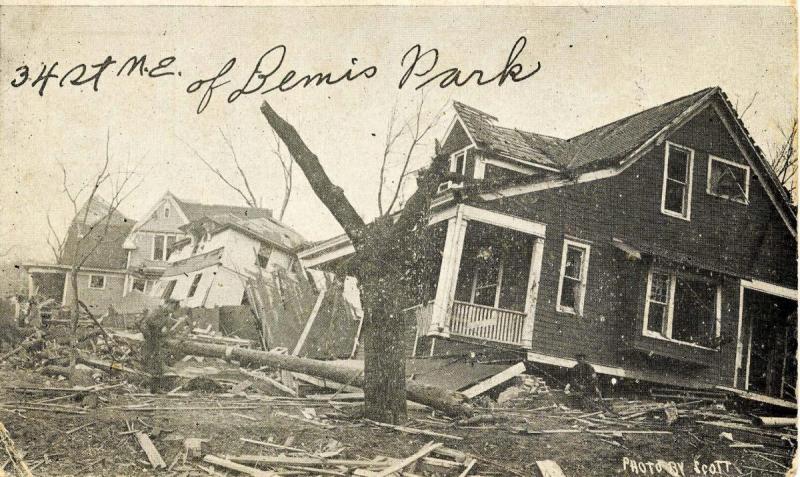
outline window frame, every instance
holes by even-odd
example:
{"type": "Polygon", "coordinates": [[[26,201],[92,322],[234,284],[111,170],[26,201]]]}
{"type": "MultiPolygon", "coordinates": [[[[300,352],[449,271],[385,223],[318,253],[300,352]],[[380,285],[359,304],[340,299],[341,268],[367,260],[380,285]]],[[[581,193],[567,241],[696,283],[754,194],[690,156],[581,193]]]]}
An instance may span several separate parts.
{"type": "Polygon", "coordinates": [[[590,244],[584,242],[580,242],[566,237],[563,242],[562,250],[562,254],[556,303],[556,309],[558,312],[580,316],[584,315],[584,308],[588,279],[588,271],[591,248],[590,244]],[[580,269],[581,273],[579,285],[580,295],[575,308],[564,306],[561,303],[566,267],[567,253],[570,246],[583,249],[583,257],[580,269]]]}
{"type": "Polygon", "coordinates": [[[152,237],[152,241],[151,258],[154,261],[166,261],[169,259],[168,242],[170,237],[174,239],[173,244],[179,240],[176,234],[154,233],[152,237]],[[156,241],[158,237],[163,237],[162,256],[157,258],[155,255],[156,249],[156,241]]]}
{"type": "Polygon", "coordinates": [[[642,335],[646,337],[662,340],[703,349],[714,350],[717,349],[686,341],[680,340],[672,338],[674,317],[675,292],[677,283],[678,276],[698,281],[702,281],[714,284],[716,292],[714,302],[715,313],[714,334],[716,338],[720,338],[721,334],[721,310],[722,312],[721,299],[722,295],[721,284],[696,275],[686,274],[654,266],[648,272],[647,281],[645,292],[644,308],[642,322],[642,335]],[[669,289],[667,293],[668,298],[667,307],[667,315],[665,319],[667,334],[659,333],[648,329],[649,309],[651,300],[650,296],[653,274],[660,274],[669,276],[669,289]]]}
{"type": "Polygon", "coordinates": [[[716,156],[709,154],[707,170],[706,193],[713,196],[718,197],[745,205],[749,205],[749,197],[751,172],[749,166],[716,156]],[[744,190],[745,194],[745,199],[743,200],[713,192],[711,185],[711,174],[713,161],[719,162],[745,170],[745,186],[744,190]]]}
{"type": "Polygon", "coordinates": [[[662,214],[672,217],[679,218],[687,221],[691,221],[692,186],[693,182],[694,160],[695,150],[669,141],[665,141],[665,147],[662,186],[661,203],[660,210],[662,214]],[[666,208],[666,195],[668,176],[669,153],[671,148],[673,148],[687,152],[689,156],[687,165],[688,173],[687,181],[684,185],[687,189],[685,195],[685,209],[684,213],[679,213],[666,208]]]}
{"type": "Polygon", "coordinates": [[[134,277],[130,282],[130,287],[129,291],[131,292],[135,290],[135,285],[137,281],[142,282],[143,284],[143,288],[140,293],[147,293],[147,284],[148,280],[146,279],[140,278],[136,278],[134,277]]]}
{"type": "Polygon", "coordinates": [[[93,289],[102,290],[106,288],[107,281],[106,283],[107,278],[105,275],[101,274],[90,274],[89,277],[88,283],[88,287],[89,289],[93,289]],[[94,277],[98,277],[102,278],[102,286],[97,287],[92,285],[92,281],[94,277]]]}
{"type": "Polygon", "coordinates": [[[451,154],[450,161],[450,172],[459,173],[466,176],[467,157],[467,153],[471,146],[468,146],[451,154]],[[462,165],[461,170],[457,170],[457,157],[463,154],[463,161],[462,165]]]}

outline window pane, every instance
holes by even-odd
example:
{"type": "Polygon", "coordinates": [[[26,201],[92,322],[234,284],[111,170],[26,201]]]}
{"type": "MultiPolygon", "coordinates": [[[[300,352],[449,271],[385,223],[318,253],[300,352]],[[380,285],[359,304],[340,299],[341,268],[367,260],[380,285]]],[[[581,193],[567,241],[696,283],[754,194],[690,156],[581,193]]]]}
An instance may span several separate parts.
{"type": "Polygon", "coordinates": [[[194,278],[188,293],[188,297],[193,297],[198,287],[202,274],[196,274],[194,278]]]}
{"type": "Polygon", "coordinates": [[[664,206],[665,209],[671,211],[682,214],[684,213],[684,199],[686,188],[686,186],[670,180],[667,180],[665,193],[664,206]]]}
{"type": "Polygon", "coordinates": [[[565,276],[580,280],[584,249],[572,246],[567,246],[567,255],[565,265],[565,276]]]}
{"type": "Polygon", "coordinates": [[[170,280],[167,284],[162,295],[162,298],[166,300],[170,299],[176,283],[176,280],[170,280]]]}
{"type": "Polygon", "coordinates": [[[565,276],[562,285],[562,291],[559,304],[563,307],[570,308],[574,310],[578,301],[578,295],[580,292],[580,280],[575,280],[565,276]]]}
{"type": "Polygon", "coordinates": [[[172,248],[176,241],[176,237],[174,236],[168,236],[166,242],[166,259],[170,259],[169,258],[172,252],[172,248]]]}
{"type": "Polygon", "coordinates": [[[715,335],[716,308],[716,286],[710,283],[678,277],[676,284],[672,331],[672,338],[678,340],[701,344],[710,344],[715,335]]]}
{"type": "Polygon", "coordinates": [[[667,305],[651,302],[649,304],[648,317],[647,330],[661,334],[664,334],[664,325],[666,321],[667,305]]]}
{"type": "Polygon", "coordinates": [[[667,303],[668,299],[669,283],[669,275],[658,273],[653,273],[652,275],[651,282],[650,299],[662,303],[667,303]]]}
{"type": "Polygon", "coordinates": [[[103,288],[104,286],[105,277],[101,275],[93,275],[91,276],[90,277],[90,288],[103,288]]]}
{"type": "Polygon", "coordinates": [[[746,185],[747,170],[718,161],[712,160],[710,174],[711,192],[715,194],[743,201],[747,199],[745,191],[746,185]]]}
{"type": "Polygon", "coordinates": [[[687,172],[689,160],[689,152],[681,150],[674,147],[670,147],[668,157],[667,174],[669,178],[685,183],[688,176],[687,172]]]}
{"type": "Polygon", "coordinates": [[[136,290],[142,292],[146,291],[145,290],[145,280],[139,279],[134,279],[132,285],[132,290],[136,290]]]}
{"type": "Polygon", "coordinates": [[[163,260],[164,254],[164,235],[155,235],[154,239],[153,260],[163,260]]]}

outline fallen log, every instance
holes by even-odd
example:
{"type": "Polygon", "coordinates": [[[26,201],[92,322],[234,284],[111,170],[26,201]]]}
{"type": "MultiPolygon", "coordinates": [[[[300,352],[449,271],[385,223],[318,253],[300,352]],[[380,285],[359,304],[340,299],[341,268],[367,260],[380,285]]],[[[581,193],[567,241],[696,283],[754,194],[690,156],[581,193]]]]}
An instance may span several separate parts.
{"type": "MultiPolygon", "coordinates": [[[[343,383],[349,383],[353,386],[363,388],[364,378],[361,370],[341,367],[317,360],[273,353],[253,349],[239,348],[187,340],[172,339],[167,341],[167,345],[174,351],[186,354],[236,360],[243,364],[250,364],[258,366],[267,366],[310,375],[343,383]]],[[[462,394],[437,387],[425,385],[411,381],[406,381],[407,399],[425,405],[451,416],[462,417],[472,415],[473,410],[462,394]]]]}

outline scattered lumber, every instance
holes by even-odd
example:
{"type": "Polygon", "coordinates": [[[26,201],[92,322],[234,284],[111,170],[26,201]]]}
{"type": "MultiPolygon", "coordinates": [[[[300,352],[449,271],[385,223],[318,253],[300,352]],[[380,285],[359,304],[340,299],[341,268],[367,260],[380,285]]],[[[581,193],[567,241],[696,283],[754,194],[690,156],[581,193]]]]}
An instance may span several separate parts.
{"type": "Polygon", "coordinates": [[[565,477],[565,475],[560,467],[555,461],[549,460],[544,460],[535,462],[539,470],[543,477],[565,477]]]}
{"type": "Polygon", "coordinates": [[[463,391],[461,393],[469,399],[471,399],[517,376],[525,372],[526,368],[524,362],[520,362],[493,376],[463,391]]]}
{"type": "Polygon", "coordinates": [[[440,433],[423,429],[420,429],[397,425],[394,425],[365,419],[365,421],[373,425],[393,429],[404,433],[424,435],[441,438],[457,440],[463,440],[463,437],[440,433]]]}
{"type": "MultiPolygon", "coordinates": [[[[258,350],[232,347],[188,340],[167,340],[167,345],[175,351],[187,354],[237,360],[243,364],[253,364],[259,366],[270,366],[284,370],[302,373],[351,384],[361,388],[365,382],[360,370],[340,367],[316,360],[286,355],[281,355],[258,350]]],[[[446,414],[456,416],[468,416],[472,414],[472,408],[467,402],[463,394],[432,386],[425,385],[411,381],[407,381],[406,386],[407,396],[409,400],[429,406],[446,414]]]]}
{"type": "Polygon", "coordinates": [[[427,444],[414,454],[384,469],[376,474],[376,477],[386,477],[412,464],[431,453],[435,449],[442,446],[442,444],[432,442],[427,444]]]}
{"type": "Polygon", "coordinates": [[[0,441],[14,468],[19,475],[23,477],[33,477],[33,474],[24,460],[23,457],[16,447],[9,433],[1,421],[0,423],[0,441]]]}
{"type": "Polygon", "coordinates": [[[275,477],[280,475],[270,471],[264,471],[251,467],[230,461],[230,460],[222,458],[209,454],[202,459],[206,462],[221,467],[255,477],[275,477]]]}
{"type": "Polygon", "coordinates": [[[140,446],[145,453],[151,465],[155,469],[163,469],[167,467],[167,465],[154,445],[149,437],[142,432],[135,432],[135,436],[140,446]]]}
{"type": "Polygon", "coordinates": [[[764,427],[774,427],[795,426],[797,423],[797,417],[778,417],[760,416],[756,416],[753,420],[754,424],[764,427]]]}

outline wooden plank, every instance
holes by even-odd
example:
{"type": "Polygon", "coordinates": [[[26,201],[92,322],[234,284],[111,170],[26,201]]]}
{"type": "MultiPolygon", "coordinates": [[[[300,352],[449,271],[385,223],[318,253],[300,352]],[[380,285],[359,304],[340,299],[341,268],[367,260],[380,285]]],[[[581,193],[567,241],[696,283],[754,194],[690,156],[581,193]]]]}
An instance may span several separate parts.
{"type": "Polygon", "coordinates": [[[231,470],[233,470],[254,477],[275,477],[279,475],[271,471],[264,471],[225,459],[210,454],[203,457],[203,460],[211,464],[231,470]]]}
{"type": "Polygon", "coordinates": [[[144,451],[150,463],[154,469],[163,469],[168,467],[158,451],[153,444],[149,437],[145,434],[141,432],[136,432],[135,435],[140,446],[144,451]]]}
{"type": "Polygon", "coordinates": [[[419,429],[403,426],[389,424],[365,419],[369,423],[377,426],[389,428],[402,432],[412,434],[428,435],[429,436],[457,440],[463,440],[463,437],[440,433],[423,429],[419,429]]]}
{"type": "Polygon", "coordinates": [[[526,368],[524,362],[520,362],[503,371],[477,384],[462,392],[469,400],[513,378],[525,372],[526,368]]]}
{"type": "Polygon", "coordinates": [[[474,466],[476,465],[477,461],[476,459],[470,459],[465,465],[465,467],[463,471],[459,476],[460,477],[464,477],[468,476],[474,466]]]}
{"type": "Polygon", "coordinates": [[[384,469],[376,474],[376,477],[386,477],[395,472],[399,471],[431,453],[435,449],[442,446],[442,443],[435,443],[431,442],[412,455],[384,469]]]}
{"type": "Polygon", "coordinates": [[[797,403],[772,397],[728,387],[722,386],[717,386],[714,388],[735,394],[741,398],[763,403],[796,410],[798,409],[797,403]]]}
{"type": "Polygon", "coordinates": [[[549,460],[543,460],[541,461],[536,461],[536,464],[543,477],[565,477],[565,475],[560,467],[555,461],[549,460]]]}
{"type": "Polygon", "coordinates": [[[251,371],[240,368],[240,370],[252,377],[266,382],[278,389],[290,395],[290,396],[297,397],[297,392],[293,389],[274,379],[268,376],[264,373],[255,371],[251,371]]]}
{"type": "Polygon", "coordinates": [[[292,355],[297,356],[300,352],[315,321],[326,293],[326,290],[322,290],[318,296],[313,308],[307,320],[304,328],[300,336],[292,353],[292,355]]]}

